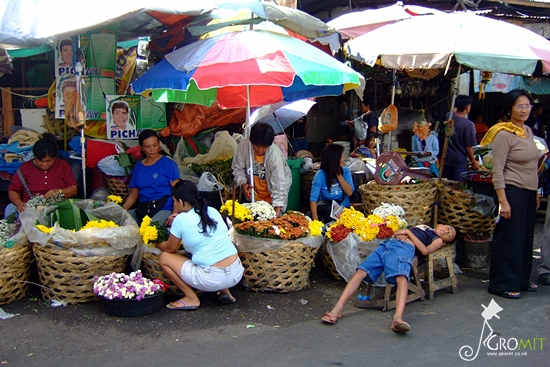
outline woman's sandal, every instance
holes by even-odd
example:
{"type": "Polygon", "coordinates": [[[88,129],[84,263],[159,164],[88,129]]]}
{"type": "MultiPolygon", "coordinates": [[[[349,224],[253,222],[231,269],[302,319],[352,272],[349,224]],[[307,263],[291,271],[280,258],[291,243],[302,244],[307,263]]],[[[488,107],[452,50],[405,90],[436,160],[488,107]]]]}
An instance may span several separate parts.
{"type": "Polygon", "coordinates": [[[505,298],[512,299],[517,299],[521,298],[521,294],[518,292],[514,292],[502,291],[497,289],[490,285],[489,284],[487,291],[492,294],[505,298]],[[511,294],[513,293],[518,293],[516,294],[511,294]]]}
{"type": "Polygon", "coordinates": [[[392,330],[395,332],[400,333],[404,333],[409,332],[411,328],[409,324],[406,322],[400,319],[395,321],[394,321],[392,325],[392,330]]]}
{"type": "Polygon", "coordinates": [[[323,316],[321,320],[325,323],[331,324],[335,324],[341,316],[333,315],[328,312],[326,312],[324,316],[323,316]]]}
{"type": "Polygon", "coordinates": [[[522,291],[533,292],[539,291],[538,290],[538,286],[535,284],[531,282],[529,286],[527,287],[521,288],[522,291]]]}

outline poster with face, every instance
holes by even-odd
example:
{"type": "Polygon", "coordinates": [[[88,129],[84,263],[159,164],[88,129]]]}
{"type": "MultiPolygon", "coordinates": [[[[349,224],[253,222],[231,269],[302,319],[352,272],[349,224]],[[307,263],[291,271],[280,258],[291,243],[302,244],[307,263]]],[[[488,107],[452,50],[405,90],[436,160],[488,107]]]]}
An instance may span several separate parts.
{"type": "Polygon", "coordinates": [[[85,118],[83,114],[79,118],[78,111],[84,112],[88,97],[87,90],[82,85],[82,91],[79,96],[74,75],[70,74],[64,74],[57,78],[56,79],[56,95],[55,118],[66,119],[68,127],[73,128],[80,125],[85,118]]]}
{"type": "Polygon", "coordinates": [[[56,70],[55,68],[56,78],[64,74],[74,74],[74,61],[75,49],[73,40],[70,38],[66,38],[68,39],[63,39],[58,42],[55,53],[55,60],[56,70]]]}
{"type": "Polygon", "coordinates": [[[107,113],[106,126],[107,124],[107,139],[138,139],[138,131],[136,128],[136,124],[139,119],[140,102],[141,96],[137,95],[107,95],[106,107],[107,113]]]}

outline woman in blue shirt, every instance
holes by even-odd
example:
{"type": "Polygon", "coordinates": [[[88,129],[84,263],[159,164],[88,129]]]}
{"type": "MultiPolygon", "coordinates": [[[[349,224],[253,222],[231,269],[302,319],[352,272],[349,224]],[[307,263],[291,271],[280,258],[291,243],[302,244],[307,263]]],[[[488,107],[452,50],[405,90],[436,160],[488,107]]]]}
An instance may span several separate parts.
{"type": "Polygon", "coordinates": [[[165,306],[171,310],[197,310],[200,305],[200,301],[193,288],[203,291],[210,292],[221,291],[220,302],[225,304],[237,302],[228,289],[234,286],[241,280],[244,270],[235,248],[229,236],[227,228],[220,214],[216,209],[209,207],[206,199],[200,195],[196,185],[188,180],[181,180],[172,188],[175,212],[170,232],[169,240],[156,244],[162,252],[159,259],[159,264],[164,272],[184,294],[183,298],[165,306]],[[176,252],[182,242],[183,247],[192,255],[191,259],[176,252]]]}
{"type": "Polygon", "coordinates": [[[314,175],[310,196],[310,207],[313,220],[322,220],[326,223],[332,220],[330,219],[332,200],[336,201],[340,205],[346,207],[350,207],[350,197],[353,193],[354,187],[351,172],[345,165],[344,147],[336,144],[327,144],[322,153],[320,170],[314,175]]]}
{"type": "Polygon", "coordinates": [[[139,136],[139,143],[142,153],[146,157],[141,161],[136,163],[132,173],[132,177],[129,185],[130,193],[123,206],[139,224],[142,219],[140,216],[141,210],[137,209],[131,209],[137,202],[142,204],[153,201],[160,202],[153,211],[147,214],[154,221],[168,224],[167,219],[171,215],[173,207],[173,202],[171,193],[171,189],[179,180],[179,170],[176,163],[170,158],[160,154],[161,148],[158,135],[154,130],[147,129],[142,131],[139,136]]]}

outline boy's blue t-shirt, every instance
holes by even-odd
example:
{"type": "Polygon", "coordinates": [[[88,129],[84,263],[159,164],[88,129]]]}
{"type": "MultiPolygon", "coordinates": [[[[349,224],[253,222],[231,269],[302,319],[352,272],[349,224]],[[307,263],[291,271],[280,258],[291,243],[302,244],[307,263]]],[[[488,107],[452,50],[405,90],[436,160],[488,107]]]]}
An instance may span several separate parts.
{"type": "Polygon", "coordinates": [[[215,208],[207,207],[208,216],[218,223],[215,230],[209,230],[208,235],[202,232],[202,226],[200,226],[200,217],[193,208],[187,212],[183,212],[177,215],[172,224],[170,233],[177,238],[181,239],[185,249],[192,254],[192,262],[202,267],[210,266],[228,257],[238,253],[229,236],[227,228],[221,215],[215,208]]]}
{"type": "MultiPolygon", "coordinates": [[[[409,229],[425,246],[430,245],[433,241],[439,238],[437,234],[433,229],[426,225],[420,225],[409,229]]],[[[415,255],[420,259],[424,258],[424,254],[423,256],[415,246],[415,255]]]]}
{"type": "MultiPolygon", "coordinates": [[[[350,198],[344,192],[336,178],[330,189],[327,188],[325,171],[321,169],[315,174],[312,182],[312,186],[310,196],[310,202],[313,201],[317,202],[320,200],[332,201],[333,200],[340,202],[340,205],[346,207],[350,207],[350,198]]],[[[353,191],[355,190],[351,172],[348,167],[343,167],[343,176],[346,182],[351,185],[353,191]]]]}
{"type": "Polygon", "coordinates": [[[163,198],[168,195],[167,201],[161,210],[172,210],[173,206],[173,202],[170,183],[179,178],[179,170],[176,163],[168,157],[162,156],[156,163],[150,166],[146,166],[141,162],[136,163],[132,173],[132,177],[129,185],[130,189],[135,188],[139,189],[139,201],[142,203],[163,198]]]}

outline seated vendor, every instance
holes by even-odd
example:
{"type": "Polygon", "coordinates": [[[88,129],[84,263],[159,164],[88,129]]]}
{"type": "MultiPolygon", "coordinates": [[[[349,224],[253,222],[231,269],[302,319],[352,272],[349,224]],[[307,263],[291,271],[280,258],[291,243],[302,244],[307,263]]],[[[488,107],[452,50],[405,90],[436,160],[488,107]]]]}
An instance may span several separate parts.
{"type": "Polygon", "coordinates": [[[350,197],[354,191],[353,181],[351,172],[345,164],[344,146],[336,144],[329,144],[324,147],[322,154],[320,170],[314,175],[310,196],[310,207],[313,220],[322,220],[326,223],[331,221],[331,214],[332,200],[336,201],[339,205],[350,208],[350,197]]]}
{"type": "Polygon", "coordinates": [[[418,167],[425,167],[430,169],[430,173],[435,177],[439,177],[439,171],[437,165],[437,156],[439,153],[439,142],[435,132],[430,132],[429,128],[431,124],[425,121],[419,122],[412,131],[416,134],[412,138],[412,151],[418,154],[411,156],[412,163],[418,167]]]}
{"type": "Polygon", "coordinates": [[[12,213],[24,211],[27,207],[27,202],[33,197],[37,195],[42,195],[47,199],[59,194],[67,198],[71,198],[77,195],[77,184],[70,165],[66,161],[57,158],[58,148],[58,142],[56,137],[46,132],[35,144],[33,148],[34,158],[30,161],[26,162],[22,165],[14,176],[8,190],[8,196],[11,202],[6,208],[4,214],[5,219],[12,213]]]}

